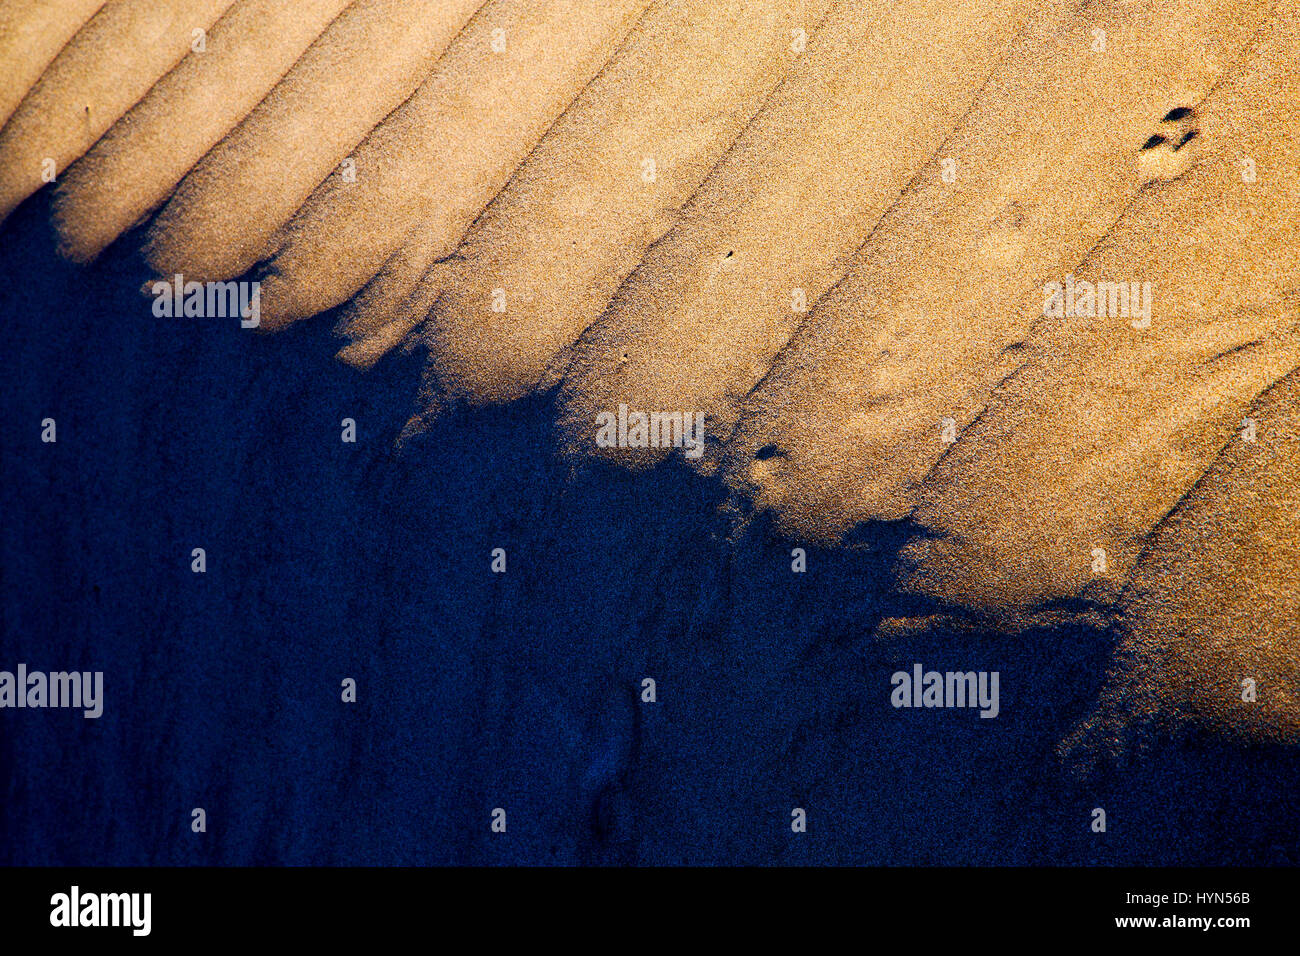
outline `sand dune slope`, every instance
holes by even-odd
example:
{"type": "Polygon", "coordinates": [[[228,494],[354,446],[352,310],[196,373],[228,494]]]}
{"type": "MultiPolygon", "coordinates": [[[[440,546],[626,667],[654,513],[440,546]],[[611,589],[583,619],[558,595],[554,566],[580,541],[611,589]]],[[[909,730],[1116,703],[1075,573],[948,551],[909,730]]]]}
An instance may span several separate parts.
{"type": "Polygon", "coordinates": [[[981,402],[976,420],[926,478],[914,517],[940,535],[913,549],[914,587],[964,601],[1036,604],[1085,592],[1106,601],[1121,587],[1153,528],[1182,498],[1233,439],[1255,397],[1300,365],[1300,212],[1300,161],[1288,144],[1300,136],[1300,80],[1292,67],[1300,55],[1300,32],[1293,21],[1273,20],[1247,57],[1250,70],[1237,70],[1197,106],[1190,122],[1199,135],[1182,151],[1195,150],[1193,167],[1175,183],[1145,188],[1074,274],[1081,281],[1150,282],[1151,322],[1104,314],[1047,320],[1039,302],[1032,333],[1010,353],[1016,366],[981,402]],[[1265,172],[1247,183],[1242,174],[1246,157],[1265,172]],[[1096,549],[1105,551],[1105,570],[1094,571],[1096,549]]]}
{"type": "Polygon", "coordinates": [[[808,53],[697,192],[676,226],[651,250],[600,321],[574,350],[562,396],[569,448],[576,453],[597,452],[639,466],[657,461],[655,450],[594,449],[588,427],[598,412],[625,403],[637,409],[690,409],[706,412],[713,432],[725,438],[735,422],[739,402],[763,376],[811,307],[842,277],[855,252],[920,167],[934,156],[1037,3],[969,2],[948,29],[937,33],[932,25],[951,11],[951,5],[928,0],[886,1],[839,7],[812,40],[808,53]]]}
{"type": "Polygon", "coordinates": [[[4,124],[56,56],[73,36],[104,4],[104,0],[5,0],[0,6],[0,62],[6,65],[6,81],[0,89],[0,125],[4,124]]]}
{"type": "Polygon", "coordinates": [[[57,212],[66,256],[83,262],[97,255],[118,235],[167,198],[185,174],[263,98],[347,4],[348,0],[305,0],[289,5],[273,0],[241,0],[213,25],[201,55],[189,56],[169,73],[71,169],[61,184],[57,212]]]}
{"type": "Polygon", "coordinates": [[[322,34],[254,110],[192,169],[155,221],[150,232],[150,260],[161,275],[180,273],[199,282],[239,275],[273,250],[272,236],[302,204],[313,189],[340,163],[374,126],[413,92],[446,46],[463,27],[478,5],[477,0],[355,0],[322,34]]]}
{"type": "Polygon", "coordinates": [[[960,433],[980,417],[988,391],[1021,363],[1017,348],[1043,313],[1043,286],[1072,272],[1104,238],[1142,191],[1160,188],[1154,180],[1194,163],[1192,150],[1181,150],[1175,170],[1152,170],[1143,163],[1142,145],[1161,130],[1163,116],[1197,105],[1235,62],[1265,16],[1268,3],[1179,1],[1105,7],[1095,19],[1076,11],[1039,23],[1009,55],[944,149],[955,161],[955,181],[945,183],[939,161],[925,171],[882,220],[849,277],[821,304],[749,401],[728,451],[729,478],[781,512],[784,524],[796,534],[833,539],[863,522],[899,520],[916,508],[920,485],[950,447],[943,439],[944,418],[960,433]],[[1092,49],[1093,29],[1106,30],[1106,51],[1092,49]]]}
{"type": "Polygon", "coordinates": [[[566,0],[211,0],[0,3],[0,118],[0,218],[49,181],[57,183],[56,222],[68,257],[90,261],[135,223],[148,223],[147,260],[158,275],[261,282],[264,332],[340,308],[341,359],[366,369],[400,347],[425,358],[408,437],[450,404],[492,405],[540,393],[554,396],[561,454],[646,469],[676,455],[720,481],[739,535],[761,514],[789,541],[850,548],[903,540],[892,567],[899,605],[925,609],[890,626],[924,628],[936,609],[1010,631],[1084,617],[1113,626],[1120,641],[1109,687],[1068,746],[1114,746],[1141,720],[1193,721],[1243,739],[1294,742],[1300,722],[1295,644],[1300,337],[1300,1],[1288,0],[616,0],[595,4],[566,0]],[[705,433],[690,456],[682,426],[700,415],[705,433]]]}
{"type": "MultiPolygon", "coordinates": [[[[196,31],[205,31],[230,5],[232,0],[178,0],[162,5],[146,0],[111,0],[73,36],[21,102],[0,133],[0,220],[7,216],[24,199],[77,159],[165,74],[193,49],[196,31]]],[[[12,54],[21,61],[30,55],[17,49],[12,54]]]]}
{"type": "Polygon", "coordinates": [[[698,0],[654,7],[625,46],[530,158],[465,240],[452,280],[430,317],[434,370],[443,388],[474,400],[505,401],[525,395],[539,384],[557,354],[598,318],[620,283],[676,220],[683,206],[799,55],[791,52],[792,33],[813,29],[829,5],[819,0],[774,0],[763,5],[726,0],[698,0]],[[500,312],[492,309],[494,293],[503,301],[500,312]]]}
{"type": "Polygon", "coordinates": [[[592,7],[574,0],[498,0],[485,6],[449,48],[419,90],[371,133],[355,154],[361,174],[350,183],[337,171],[321,186],[288,226],[284,243],[270,262],[264,295],[272,324],[309,316],[347,300],[381,269],[414,231],[427,250],[427,261],[445,258],[456,250],[467,228],[580,91],[611,57],[646,6],[646,0],[621,0],[592,7]]]}

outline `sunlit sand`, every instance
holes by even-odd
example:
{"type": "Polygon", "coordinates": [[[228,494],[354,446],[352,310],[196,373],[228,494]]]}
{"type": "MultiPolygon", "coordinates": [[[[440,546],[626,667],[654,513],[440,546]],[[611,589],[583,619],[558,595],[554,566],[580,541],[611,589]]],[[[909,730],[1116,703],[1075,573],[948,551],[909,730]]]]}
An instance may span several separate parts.
{"type": "Polygon", "coordinates": [[[271,332],[337,308],[340,359],[365,370],[400,348],[426,356],[424,381],[412,384],[412,427],[428,427],[447,404],[498,405],[543,392],[554,397],[560,450],[577,464],[598,459],[644,469],[675,459],[726,486],[733,529],[765,513],[790,541],[859,548],[874,527],[904,527],[898,591],[994,623],[1007,633],[1080,614],[1116,626],[1121,638],[1107,690],[1062,752],[1120,747],[1133,722],[1168,718],[1248,741],[1300,739],[1298,577],[1300,457],[1300,5],[1294,0],[603,0],[392,0],[0,2],[0,217],[50,182],[64,255],[89,262],[131,227],[144,224],[150,278],[260,281],[261,330],[271,332]],[[704,442],[597,438],[621,407],[704,422],[704,442]],[[1243,709],[1244,680],[1269,689],[1243,709]]]}

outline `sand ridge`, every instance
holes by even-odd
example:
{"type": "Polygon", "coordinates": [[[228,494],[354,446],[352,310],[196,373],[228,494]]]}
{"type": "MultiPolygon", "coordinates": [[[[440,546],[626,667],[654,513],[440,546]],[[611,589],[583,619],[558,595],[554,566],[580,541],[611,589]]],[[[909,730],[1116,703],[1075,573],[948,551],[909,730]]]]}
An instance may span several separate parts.
{"type": "Polygon", "coordinates": [[[450,403],[493,405],[553,393],[562,454],[647,469],[672,455],[724,483],[742,528],[762,514],[790,541],[858,547],[882,527],[908,532],[896,566],[898,593],[1015,628],[1063,614],[1100,614],[1123,635],[1112,692],[1080,735],[1114,736],[1114,719],[1161,707],[1246,737],[1293,740],[1300,703],[1284,693],[1249,717],[1231,700],[1244,669],[1270,684],[1293,678],[1294,500],[1294,372],[1300,364],[1296,303],[1300,41],[1296,0],[764,0],[618,0],[593,6],[571,0],[330,0],[50,3],[0,3],[0,63],[16,80],[0,103],[0,216],[55,176],[57,225],[66,256],[89,261],[133,224],[148,223],[147,259],[158,275],[261,281],[266,331],[338,308],[343,360],[367,369],[397,347],[426,356],[412,430],[450,403]],[[595,441],[598,416],[621,409],[619,418],[703,414],[709,441],[698,460],[636,431],[611,446],[595,441]],[[1069,288],[1070,310],[1052,307],[1051,288],[1069,288]],[[1124,288],[1124,307],[1092,290],[1124,288]]]}

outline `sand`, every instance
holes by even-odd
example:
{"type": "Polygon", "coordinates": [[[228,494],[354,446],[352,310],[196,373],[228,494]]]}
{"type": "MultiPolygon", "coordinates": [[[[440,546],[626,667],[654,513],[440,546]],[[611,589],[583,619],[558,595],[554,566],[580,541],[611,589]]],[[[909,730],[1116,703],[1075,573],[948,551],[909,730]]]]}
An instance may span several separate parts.
{"type": "MultiPolygon", "coordinates": [[[[21,201],[63,172],[193,48],[194,32],[206,30],[230,5],[230,0],[180,0],[161,6],[149,0],[117,0],[106,4],[70,40],[47,67],[0,132],[0,219],[6,218],[21,201]]],[[[37,61],[41,55],[23,50],[23,59],[33,55],[37,61]]],[[[62,22],[65,28],[76,16],[62,22]]],[[[11,74],[7,62],[3,74],[11,74]]]]}
{"type": "Polygon", "coordinates": [[[134,108],[108,131],[60,183],[56,217],[64,240],[64,254],[77,261],[91,260],[119,235],[168,198],[184,175],[263,99],[345,6],[349,0],[306,0],[288,5],[272,0],[245,0],[236,4],[211,28],[202,54],[185,58],[175,69],[162,78],[134,108]]]}
{"type": "Polygon", "coordinates": [[[5,0],[0,6],[0,63],[6,64],[5,82],[0,91],[0,127],[4,124],[54,59],[72,37],[104,4],[104,0],[5,0]]]}
{"type": "Polygon", "coordinates": [[[792,31],[817,24],[828,6],[818,0],[774,0],[763,5],[731,0],[698,0],[657,6],[649,12],[625,46],[565,116],[466,237],[453,278],[430,318],[428,339],[437,359],[434,368],[442,388],[473,401],[506,402],[536,389],[555,357],[598,317],[625,278],[677,220],[717,158],[725,153],[798,55],[790,51],[792,31]],[[496,289],[505,297],[502,312],[491,308],[496,289]]]}
{"type": "MultiPolygon", "coordinates": [[[[806,55],[697,192],[675,226],[642,261],[598,325],[588,330],[573,352],[561,399],[569,446],[575,453],[593,453],[588,424],[600,410],[622,403],[641,409],[687,408],[706,412],[713,433],[725,438],[735,424],[741,399],[766,374],[775,358],[818,300],[843,276],[852,257],[917,170],[935,153],[1037,3],[975,2],[943,32],[932,27],[947,15],[948,4],[929,0],[883,1],[837,8],[813,38],[806,55]]],[[[634,465],[654,462],[654,454],[607,452],[634,465]]]]}
{"type": "Polygon", "coordinates": [[[405,103],[373,130],[355,154],[359,174],[349,183],[338,171],[322,184],[289,224],[283,244],[269,263],[264,295],[265,315],[273,325],[315,314],[350,299],[416,232],[429,262],[453,254],[473,221],[583,88],[604,65],[647,5],[645,0],[620,0],[591,7],[576,0],[500,0],[486,5],[447,50],[434,71],[405,103]]]}
{"type": "Polygon", "coordinates": [[[1076,616],[1106,622],[1120,638],[1110,684],[1066,748],[1116,747],[1130,722],[1170,718],[1247,740],[1294,741],[1300,720],[1295,680],[1297,418],[1300,53],[1296,0],[866,0],[671,0],[432,2],[178,2],[163,14],[123,1],[0,6],[0,62],[16,81],[0,101],[0,215],[42,186],[46,156],[58,170],[57,223],[67,256],[89,260],[137,222],[148,222],[148,261],[158,275],[262,281],[267,331],[337,308],[343,360],[367,369],[398,347],[426,356],[412,428],[449,405],[493,405],[553,394],[560,454],[648,469],[672,456],[724,484],[741,527],[765,515],[789,544],[868,548],[884,528],[905,540],[894,566],[895,588],[927,610],[878,634],[926,627],[935,611],[992,622],[1007,633],[1076,616]],[[708,446],[694,461],[669,447],[596,444],[596,417],[619,408],[705,414],[708,446]],[[1047,289],[1065,283],[1121,282],[1150,290],[1150,314],[1051,311],[1047,289]],[[207,52],[188,52],[192,27],[209,31],[207,52]],[[1244,677],[1260,685],[1259,706],[1240,700],[1244,677]]]}
{"type": "Polygon", "coordinates": [[[253,111],[188,174],[150,228],[149,257],[160,275],[184,274],[188,280],[211,281],[241,274],[274,250],[274,235],[329,173],[339,166],[367,133],[415,90],[444,49],[461,30],[478,5],[476,0],[418,0],[356,0],[330,25],[253,111]]]}

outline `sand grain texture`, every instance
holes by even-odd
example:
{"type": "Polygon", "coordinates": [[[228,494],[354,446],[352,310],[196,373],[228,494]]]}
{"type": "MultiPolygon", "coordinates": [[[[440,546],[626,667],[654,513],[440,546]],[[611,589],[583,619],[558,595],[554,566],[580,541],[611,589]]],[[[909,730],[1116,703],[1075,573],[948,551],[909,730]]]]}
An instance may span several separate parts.
{"type": "Polygon", "coordinates": [[[440,427],[446,408],[553,398],[559,453],[580,469],[604,458],[636,470],[662,464],[674,448],[596,445],[596,416],[616,408],[705,414],[709,446],[694,462],[728,497],[719,526],[738,538],[764,527],[782,543],[887,553],[897,611],[873,634],[880,643],[975,624],[1008,636],[1087,620],[1118,638],[1108,686],[1062,751],[1115,749],[1135,726],[1190,723],[1240,741],[1295,743],[1300,722],[1296,683],[1300,323],[1300,5],[1294,0],[766,0],[543,0],[354,0],[139,3],[0,3],[0,61],[14,81],[0,107],[14,115],[0,132],[0,215],[39,188],[44,157],[58,167],[57,223],[69,258],[91,259],[136,222],[148,222],[148,260],[159,275],[262,281],[267,331],[337,308],[342,359],[366,370],[400,347],[424,359],[403,440],[440,427]],[[1066,282],[1150,284],[1150,315],[1050,311],[1047,289],[1066,282]],[[188,54],[192,28],[209,30],[207,52],[188,54]],[[1259,706],[1240,700],[1246,677],[1259,682],[1259,706]]]}
{"type": "Polygon", "coordinates": [[[185,174],[263,98],[350,0],[300,0],[292,5],[272,0],[241,0],[213,25],[203,53],[190,56],[168,74],[71,169],[61,184],[57,212],[66,256],[81,262],[95,257],[116,237],[165,200],[185,174]]]}
{"type": "MultiPolygon", "coordinates": [[[[588,426],[598,413],[625,403],[637,409],[691,409],[705,412],[717,437],[727,438],[746,393],[763,377],[807,312],[843,275],[853,255],[916,172],[942,143],[1037,3],[966,2],[955,12],[952,3],[885,0],[839,7],[811,40],[808,53],[692,198],[679,223],[646,256],[600,322],[576,347],[561,398],[572,451],[593,452],[588,426]],[[936,33],[933,22],[951,15],[951,28],[936,33]]],[[[634,465],[651,464],[660,456],[640,449],[604,453],[634,465]]]]}
{"type": "Polygon", "coordinates": [[[183,274],[188,280],[211,281],[240,275],[274,250],[274,235],[318,185],[377,124],[412,93],[479,5],[477,0],[356,0],[331,24],[262,102],[191,171],[151,227],[149,259],[160,275],[183,274]]]}
{"type": "Polygon", "coordinates": [[[111,0],[72,37],[26,96],[0,132],[0,219],[6,218],[21,201],[45,184],[46,160],[51,160],[56,176],[78,158],[166,73],[191,51],[195,30],[206,30],[231,4],[231,0],[176,0],[162,5],[146,0],[111,0]]]}
{"type": "Polygon", "coordinates": [[[355,154],[361,174],[350,184],[337,171],[316,192],[287,229],[284,245],[269,264],[265,293],[272,323],[309,316],[347,300],[382,269],[414,230],[430,261],[445,258],[457,249],[466,230],[577,94],[608,60],[647,5],[646,0],[621,0],[592,7],[574,0],[498,0],[485,6],[445,53],[432,74],[412,97],[373,131],[355,154]]]}
{"type": "Polygon", "coordinates": [[[431,316],[429,340],[434,354],[433,369],[443,390],[471,400],[508,401],[528,393],[541,382],[557,356],[597,319],[621,282],[676,220],[681,209],[798,56],[790,51],[794,30],[815,28],[828,4],[814,0],[782,0],[758,5],[725,0],[696,0],[653,7],[628,42],[540,146],[467,237],[453,275],[431,316]],[[504,296],[504,312],[491,309],[496,289],[504,296]]]}
{"type": "Polygon", "coordinates": [[[752,397],[728,450],[728,477],[766,507],[774,507],[791,533],[832,541],[866,522],[894,522],[912,515],[920,485],[947,450],[940,424],[950,418],[960,433],[980,416],[988,390],[1019,364],[1018,346],[1042,312],[1043,285],[1070,274],[1111,229],[1137,195],[1156,178],[1140,161],[1139,150],[1168,112],[1201,100],[1248,43],[1267,11],[1268,3],[1176,3],[1131,4],[1089,19],[1072,9],[1037,24],[1011,52],[945,148],[957,168],[954,182],[945,182],[938,162],[897,202],[863,249],[853,271],[816,310],[752,397]],[[1109,36],[1104,54],[1092,50],[1092,30],[1100,28],[1109,36]]]}
{"type": "Polygon", "coordinates": [[[0,63],[5,65],[5,82],[0,88],[0,128],[6,122],[55,57],[73,36],[104,4],[104,0],[5,0],[0,5],[0,63]]]}

